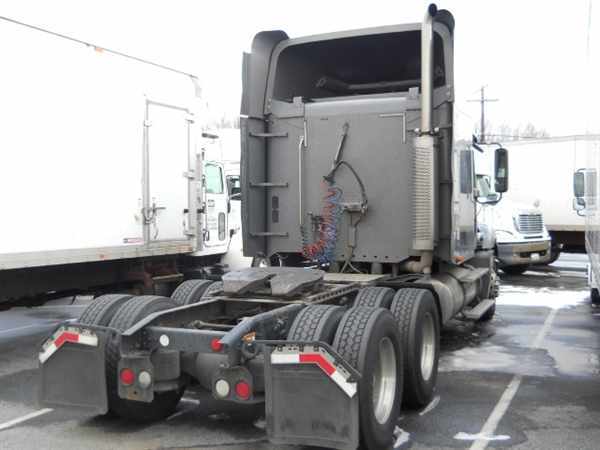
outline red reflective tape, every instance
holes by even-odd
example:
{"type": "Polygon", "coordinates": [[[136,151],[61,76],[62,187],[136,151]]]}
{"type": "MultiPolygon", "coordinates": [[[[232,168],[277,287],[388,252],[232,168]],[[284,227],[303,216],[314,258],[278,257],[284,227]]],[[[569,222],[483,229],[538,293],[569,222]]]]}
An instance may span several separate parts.
{"type": "Polygon", "coordinates": [[[321,354],[300,354],[300,360],[299,358],[300,363],[315,363],[330,377],[336,370],[334,366],[321,354]]]}
{"type": "Polygon", "coordinates": [[[63,332],[58,336],[54,342],[54,345],[58,348],[62,346],[65,342],[77,343],[79,340],[79,334],[74,333],[70,332],[63,332]]]}

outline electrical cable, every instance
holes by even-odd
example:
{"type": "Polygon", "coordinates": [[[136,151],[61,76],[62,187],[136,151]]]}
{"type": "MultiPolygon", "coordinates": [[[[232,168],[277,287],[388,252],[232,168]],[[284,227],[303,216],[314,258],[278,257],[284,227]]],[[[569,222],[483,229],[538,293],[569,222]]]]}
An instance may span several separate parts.
{"type": "Polygon", "coordinates": [[[56,32],[40,27],[22,22],[5,16],[0,16],[0,20],[8,22],[28,28],[60,38],[84,45],[92,48],[95,50],[109,53],[150,65],[166,70],[190,77],[193,80],[197,82],[198,78],[196,75],[179,70],[165,65],[131,55],[115,50],[104,47],[76,38],[56,32]]]}

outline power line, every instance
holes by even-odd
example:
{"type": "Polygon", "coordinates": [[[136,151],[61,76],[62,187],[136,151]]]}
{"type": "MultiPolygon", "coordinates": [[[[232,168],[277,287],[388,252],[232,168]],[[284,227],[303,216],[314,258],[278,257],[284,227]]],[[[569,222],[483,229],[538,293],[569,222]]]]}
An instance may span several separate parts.
{"type": "Polygon", "coordinates": [[[165,65],[141,58],[115,50],[104,47],[85,41],[66,35],[33,25],[29,24],[4,16],[0,16],[0,20],[8,22],[28,28],[60,38],[84,45],[98,51],[110,53],[119,56],[130,59],[176,73],[190,77],[195,83],[198,79],[198,76],[165,65]]]}
{"type": "Polygon", "coordinates": [[[493,102],[500,101],[497,99],[490,99],[485,97],[485,86],[481,86],[480,91],[481,95],[480,99],[475,99],[467,100],[467,102],[479,102],[481,106],[481,114],[480,121],[481,119],[480,132],[480,139],[479,139],[481,143],[485,143],[485,102],[493,102]]]}

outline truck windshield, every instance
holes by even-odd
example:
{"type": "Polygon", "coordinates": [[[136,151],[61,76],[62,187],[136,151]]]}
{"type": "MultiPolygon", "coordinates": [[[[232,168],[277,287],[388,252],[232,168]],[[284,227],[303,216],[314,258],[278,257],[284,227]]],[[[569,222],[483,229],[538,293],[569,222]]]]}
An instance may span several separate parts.
{"type": "Polygon", "coordinates": [[[206,192],[213,194],[223,194],[223,187],[222,172],[220,167],[208,163],[205,167],[205,178],[206,192]]]}
{"type": "MultiPolygon", "coordinates": [[[[273,98],[290,102],[294,97],[303,97],[308,99],[393,92],[405,92],[411,88],[420,86],[420,31],[416,30],[325,40],[292,45],[284,49],[278,57],[275,76],[273,98]]],[[[443,42],[439,35],[435,34],[434,43],[434,83],[436,87],[445,85],[445,73],[443,53],[443,42]]]]}

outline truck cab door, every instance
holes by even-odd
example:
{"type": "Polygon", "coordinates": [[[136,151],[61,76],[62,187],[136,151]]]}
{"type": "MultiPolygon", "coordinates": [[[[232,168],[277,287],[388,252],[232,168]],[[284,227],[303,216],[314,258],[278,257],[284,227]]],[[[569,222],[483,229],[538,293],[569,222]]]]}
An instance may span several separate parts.
{"type": "Polygon", "coordinates": [[[476,238],[476,218],[474,188],[474,170],[473,151],[470,147],[463,149],[455,149],[454,154],[454,172],[458,175],[454,180],[455,187],[453,197],[453,260],[458,263],[467,260],[473,256],[477,245],[476,238]]]}
{"type": "Polygon", "coordinates": [[[212,248],[223,247],[223,254],[227,249],[230,237],[228,231],[229,197],[227,191],[223,167],[221,164],[214,162],[206,162],[204,166],[204,219],[204,246],[212,248]]]}

